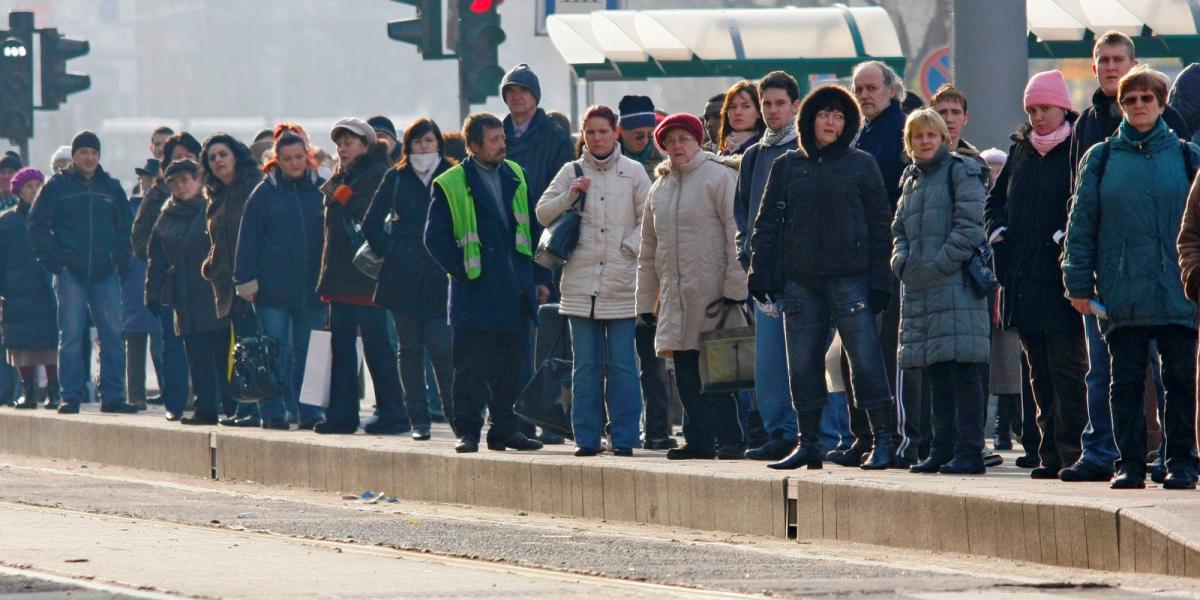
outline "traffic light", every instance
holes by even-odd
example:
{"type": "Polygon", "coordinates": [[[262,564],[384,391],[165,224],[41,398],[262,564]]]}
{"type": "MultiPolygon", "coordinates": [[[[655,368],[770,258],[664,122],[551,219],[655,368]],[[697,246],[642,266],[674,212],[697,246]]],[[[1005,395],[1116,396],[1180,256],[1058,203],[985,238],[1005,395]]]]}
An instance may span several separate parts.
{"type": "Polygon", "coordinates": [[[388,21],[388,35],[391,39],[416,46],[424,59],[446,58],[443,48],[442,29],[442,0],[393,0],[396,2],[416,6],[417,18],[388,21]]]}
{"type": "Polygon", "coordinates": [[[43,110],[57,110],[67,99],[68,95],[90,89],[90,76],[67,72],[67,61],[87,54],[90,49],[88,41],[67,39],[54,28],[39,29],[41,46],[41,104],[39,108],[43,110]]]}
{"type": "Polygon", "coordinates": [[[13,12],[9,14],[10,30],[0,34],[5,36],[0,44],[0,135],[18,144],[30,139],[33,133],[33,79],[32,58],[33,12],[13,12]]]}
{"type": "Polygon", "coordinates": [[[460,88],[466,101],[470,103],[483,103],[490,96],[498,94],[498,86],[506,73],[498,61],[498,46],[506,40],[496,8],[499,3],[492,0],[459,0],[459,31],[458,44],[460,88]]]}

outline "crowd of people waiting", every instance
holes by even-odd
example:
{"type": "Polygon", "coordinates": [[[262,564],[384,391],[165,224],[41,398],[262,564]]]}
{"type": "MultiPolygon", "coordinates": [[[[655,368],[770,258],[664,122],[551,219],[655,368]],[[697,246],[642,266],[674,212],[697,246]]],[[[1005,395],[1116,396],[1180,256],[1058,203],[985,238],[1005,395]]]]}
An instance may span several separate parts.
{"type": "Polygon", "coordinates": [[[1095,40],[1093,70],[1099,85],[1087,109],[1076,113],[1060,71],[1037,72],[1023,92],[1026,115],[1008,150],[978,150],[963,138],[969,115],[966,92],[944,84],[924,108],[887,64],[870,60],[854,68],[851,89],[823,84],[802,97],[796,79],[778,70],[709,99],[702,116],[662,113],[645,95],[587,109],[577,136],[542,108],[539,79],[525,64],[508,71],[500,87],[509,115],[471,114],[455,134],[421,118],[401,133],[385,117],[341,119],[330,133],[337,161],[321,154],[300,126],[284,122],[247,145],[221,132],[201,143],[189,134],[157,129],[132,197],[100,165],[100,139],[85,130],[57,155],[50,178],[10,153],[1,160],[0,275],[2,341],[24,387],[14,406],[76,413],[88,396],[89,324],[98,330],[100,375],[96,391],[103,412],[131,413],[161,401],[168,419],[185,424],[309,429],[322,434],[405,434],[428,440],[432,421],[448,420],[459,451],[533,449],[562,440],[517,418],[512,405],[532,375],[532,342],[540,307],[553,301],[569,325],[572,374],[571,428],[577,456],[665,449],[667,459],[755,459],[774,469],[821,468],[824,461],[865,469],[905,468],[918,473],[980,474],[1004,459],[984,446],[990,396],[995,396],[994,450],[1025,448],[1017,463],[1038,479],[1110,481],[1113,488],[1144,488],[1147,475],[1167,488],[1195,488],[1197,474],[1196,409],[1197,301],[1200,295],[1200,192],[1192,186],[1200,160],[1191,132],[1200,129],[1200,66],[1190,65],[1175,80],[1137,63],[1131,38],[1111,31],[1095,40]],[[701,365],[703,338],[744,307],[755,336],[754,388],[739,392],[706,390],[701,365]],[[256,403],[231,402],[228,371],[231,331],[255,325],[278,344],[284,392],[256,403]],[[332,357],[327,408],[299,402],[311,331],[328,329],[332,357]],[[573,209],[582,215],[577,246],[555,273],[533,261],[542,231],[573,209]],[[374,386],[374,416],[360,424],[357,339],[374,386]],[[162,393],[148,399],[144,384],[148,342],[162,393]],[[673,395],[682,403],[684,445],[676,444],[669,407],[673,395]],[[354,257],[368,248],[384,261],[377,274],[356,267],[354,257]]]}

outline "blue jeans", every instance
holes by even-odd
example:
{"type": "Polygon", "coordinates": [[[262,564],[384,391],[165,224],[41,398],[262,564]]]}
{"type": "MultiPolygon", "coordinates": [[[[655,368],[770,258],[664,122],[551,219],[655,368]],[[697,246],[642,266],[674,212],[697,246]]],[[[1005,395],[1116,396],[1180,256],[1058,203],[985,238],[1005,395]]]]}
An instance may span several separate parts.
{"type": "Polygon", "coordinates": [[[635,319],[600,320],[569,316],[574,364],[572,379],[572,424],[576,445],[581,448],[599,449],[604,430],[606,407],[613,449],[631,449],[640,446],[640,425],[642,402],[635,346],[635,319]]]}
{"type": "Polygon", "coordinates": [[[875,318],[869,307],[869,279],[864,276],[832,278],[816,283],[786,282],[782,302],[791,391],[796,410],[822,410],[828,401],[825,373],[825,357],[828,346],[831,324],[837,328],[851,365],[852,383],[857,406],[867,411],[887,406],[892,400],[875,318]]]}
{"type": "Polygon", "coordinates": [[[1081,437],[1082,451],[1080,461],[1111,471],[1119,457],[1114,437],[1109,395],[1110,391],[1110,359],[1108,347],[1100,332],[1097,318],[1093,315],[1084,316],[1084,323],[1089,359],[1089,370],[1086,376],[1088,422],[1081,437]]]}
{"type": "Polygon", "coordinates": [[[827,404],[822,415],[819,445],[822,452],[848,449],[855,440],[850,430],[848,403],[846,392],[834,392],[829,394],[827,404]]]}
{"type": "Polygon", "coordinates": [[[797,422],[789,388],[787,356],[783,316],[768,316],[759,309],[758,303],[754,301],[755,321],[755,396],[764,427],[771,437],[794,443],[797,437],[797,422]]]}
{"type": "Polygon", "coordinates": [[[264,422],[284,417],[289,413],[296,416],[301,423],[315,422],[324,418],[324,409],[315,406],[299,404],[298,399],[303,380],[311,332],[322,328],[326,322],[327,310],[321,306],[306,308],[281,308],[256,304],[256,310],[266,335],[277,341],[280,352],[280,373],[291,376],[284,394],[259,402],[259,411],[264,422]]]}
{"type": "Polygon", "coordinates": [[[190,375],[183,339],[175,334],[174,319],[174,311],[171,307],[163,306],[160,313],[162,328],[162,366],[160,384],[160,393],[165,409],[175,414],[181,414],[185,411],[188,400],[190,375]]]}
{"type": "Polygon", "coordinates": [[[100,281],[81,281],[65,269],[52,280],[58,305],[57,316],[59,327],[59,379],[63,402],[78,406],[88,395],[82,345],[87,341],[87,317],[89,312],[98,331],[100,343],[100,386],[97,393],[103,406],[124,403],[124,371],[125,361],[122,331],[122,296],[118,277],[115,273],[100,281]]]}

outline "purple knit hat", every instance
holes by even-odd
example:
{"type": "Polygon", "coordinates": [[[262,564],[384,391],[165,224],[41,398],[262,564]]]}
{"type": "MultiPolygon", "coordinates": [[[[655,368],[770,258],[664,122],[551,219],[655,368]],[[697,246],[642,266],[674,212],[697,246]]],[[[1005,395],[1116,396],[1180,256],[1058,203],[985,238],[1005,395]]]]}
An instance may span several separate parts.
{"type": "Polygon", "coordinates": [[[46,181],[43,173],[34,167],[26,167],[19,170],[12,178],[10,184],[10,192],[13,196],[17,196],[24,184],[30,181],[36,180],[42,182],[46,181]]]}

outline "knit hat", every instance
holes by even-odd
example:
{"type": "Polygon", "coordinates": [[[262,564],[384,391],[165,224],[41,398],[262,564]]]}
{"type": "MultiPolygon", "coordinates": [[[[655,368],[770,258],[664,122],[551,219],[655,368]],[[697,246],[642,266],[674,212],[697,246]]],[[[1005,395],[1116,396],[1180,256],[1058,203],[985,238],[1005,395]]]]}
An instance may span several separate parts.
{"type": "Polygon", "coordinates": [[[377,140],[375,129],[366,122],[360,119],[352,117],[345,117],[336,122],[330,133],[331,140],[336,143],[339,131],[344,130],[362,138],[367,146],[373,145],[377,140]]]}
{"type": "Polygon", "coordinates": [[[1024,97],[1024,108],[1039,105],[1049,105],[1059,107],[1065,110],[1071,110],[1072,106],[1065,79],[1061,71],[1053,70],[1037,73],[1032,77],[1025,88],[1024,97]]]}
{"type": "Polygon", "coordinates": [[[675,128],[682,128],[695,137],[698,143],[703,140],[704,132],[703,124],[699,118],[694,115],[687,113],[677,113],[669,116],[660,123],[654,131],[654,139],[657,146],[665,151],[663,147],[663,138],[668,130],[675,128]]]}
{"type": "Polygon", "coordinates": [[[170,161],[176,147],[182,146],[188,150],[193,155],[199,156],[201,152],[201,143],[193,136],[187,132],[181,132],[170,137],[164,146],[163,153],[163,161],[160,165],[160,168],[165,169],[170,166],[170,161]]]}
{"type": "Polygon", "coordinates": [[[12,178],[10,182],[10,193],[14,196],[18,195],[24,184],[34,180],[44,182],[45,178],[44,174],[36,168],[30,167],[26,167],[19,170],[12,178]]]}
{"type": "Polygon", "coordinates": [[[620,115],[619,126],[624,129],[632,129],[644,127],[654,127],[657,122],[653,101],[647,96],[626,95],[620,101],[618,107],[620,115]]]}
{"type": "Polygon", "coordinates": [[[71,152],[72,156],[82,148],[90,148],[95,150],[99,153],[101,149],[100,141],[97,135],[90,131],[85,130],[77,134],[73,139],[71,145],[71,152]]]}
{"type": "Polygon", "coordinates": [[[1007,154],[1003,151],[996,148],[988,148],[980,153],[980,157],[986,162],[990,164],[998,164],[1003,165],[1007,159],[1007,154]]]}
{"type": "Polygon", "coordinates": [[[5,152],[3,158],[0,158],[0,170],[9,169],[16,171],[22,168],[21,156],[12,150],[5,152]]]}
{"type": "Polygon", "coordinates": [[[52,155],[50,163],[51,163],[52,168],[54,163],[64,160],[71,160],[71,147],[63,145],[59,147],[52,155]]]}
{"type": "Polygon", "coordinates": [[[153,177],[157,175],[161,168],[160,160],[155,158],[149,158],[143,167],[138,167],[134,169],[135,173],[138,177],[153,177]]]}
{"type": "Polygon", "coordinates": [[[532,92],[536,103],[540,104],[541,98],[540,82],[537,76],[526,63],[521,63],[514,67],[506,73],[502,80],[500,88],[502,101],[504,97],[504,90],[511,85],[517,85],[528,89],[532,92]]]}
{"type": "Polygon", "coordinates": [[[164,178],[168,181],[173,178],[185,174],[190,174],[194,176],[198,174],[200,170],[200,165],[195,161],[189,158],[183,158],[171,162],[165,171],[164,178]]]}
{"type": "Polygon", "coordinates": [[[1200,63],[1192,63],[1182,70],[1176,78],[1170,90],[1167,100],[1167,105],[1179,112],[1187,125],[1194,131],[1200,128],[1200,63]]]}
{"type": "Polygon", "coordinates": [[[373,116],[367,120],[367,124],[373,128],[376,134],[381,133],[387,134],[394,140],[399,140],[397,132],[393,122],[388,118],[384,116],[373,116]]]}

